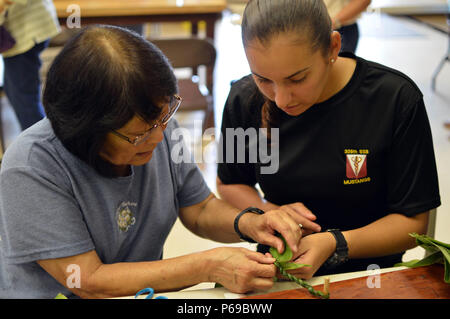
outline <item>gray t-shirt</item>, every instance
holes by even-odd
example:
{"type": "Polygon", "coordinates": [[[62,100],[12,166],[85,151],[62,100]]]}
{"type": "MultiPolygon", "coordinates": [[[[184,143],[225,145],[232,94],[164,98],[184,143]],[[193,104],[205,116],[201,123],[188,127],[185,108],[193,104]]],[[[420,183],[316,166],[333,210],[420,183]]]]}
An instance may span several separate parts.
{"type": "MultiPolygon", "coordinates": [[[[0,298],[53,298],[60,292],[68,296],[73,296],[67,288],[60,284],[37,264],[36,260],[66,257],[84,253],[95,249],[103,263],[149,261],[161,259],[165,240],[178,216],[179,208],[196,204],[207,198],[210,192],[196,164],[183,162],[177,164],[171,158],[171,153],[186,149],[180,140],[171,140],[171,132],[179,126],[173,119],[164,132],[164,140],[157,146],[149,163],[142,166],[133,166],[131,176],[115,178],[105,178],[66,149],[53,132],[49,120],[45,118],[20,135],[5,153],[0,173],[0,298]]],[[[68,275],[76,274],[77,268],[67,268],[68,275]]],[[[76,278],[72,278],[72,284],[76,284],[76,278]]]]}

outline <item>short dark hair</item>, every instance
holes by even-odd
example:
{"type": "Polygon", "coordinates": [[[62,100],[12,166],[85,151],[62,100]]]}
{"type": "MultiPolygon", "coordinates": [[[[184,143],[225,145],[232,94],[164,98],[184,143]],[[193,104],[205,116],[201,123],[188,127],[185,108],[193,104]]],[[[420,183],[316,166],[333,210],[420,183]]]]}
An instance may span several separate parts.
{"type": "Polygon", "coordinates": [[[47,74],[43,97],[43,104],[48,118],[56,135],[68,150],[104,175],[111,175],[104,170],[105,163],[98,154],[108,132],[121,128],[136,115],[148,122],[156,120],[161,113],[160,104],[177,92],[177,82],[171,66],[164,54],[154,45],[139,35],[129,30],[117,26],[95,25],[83,29],[67,43],[54,60],[47,74]]]}

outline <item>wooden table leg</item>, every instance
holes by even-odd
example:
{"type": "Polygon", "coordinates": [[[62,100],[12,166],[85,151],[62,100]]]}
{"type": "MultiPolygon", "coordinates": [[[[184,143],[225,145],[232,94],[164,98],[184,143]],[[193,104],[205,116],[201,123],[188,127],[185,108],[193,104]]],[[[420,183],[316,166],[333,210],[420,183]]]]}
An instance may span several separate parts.
{"type": "Polygon", "coordinates": [[[212,39],[214,42],[215,36],[215,32],[216,22],[219,18],[220,20],[221,14],[217,15],[217,16],[205,19],[206,27],[206,37],[212,39]]]}

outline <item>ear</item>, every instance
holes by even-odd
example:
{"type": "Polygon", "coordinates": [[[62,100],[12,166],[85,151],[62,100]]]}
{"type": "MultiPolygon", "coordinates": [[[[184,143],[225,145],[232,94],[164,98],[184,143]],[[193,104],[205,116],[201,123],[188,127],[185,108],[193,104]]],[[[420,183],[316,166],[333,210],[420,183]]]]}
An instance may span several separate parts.
{"type": "Polygon", "coordinates": [[[330,57],[328,58],[332,59],[337,60],[337,58],[341,48],[341,37],[340,33],[336,31],[332,31],[331,35],[330,52],[330,57]]]}

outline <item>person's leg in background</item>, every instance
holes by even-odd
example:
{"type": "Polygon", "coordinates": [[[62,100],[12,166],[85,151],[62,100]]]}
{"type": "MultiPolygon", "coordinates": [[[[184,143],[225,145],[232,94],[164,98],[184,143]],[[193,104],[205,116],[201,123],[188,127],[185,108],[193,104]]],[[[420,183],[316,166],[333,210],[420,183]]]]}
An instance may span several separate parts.
{"type": "Polygon", "coordinates": [[[356,23],[345,26],[343,26],[337,30],[341,35],[342,40],[341,47],[341,52],[348,52],[355,53],[358,44],[359,38],[359,29],[357,23],[356,23]]]}
{"type": "Polygon", "coordinates": [[[13,57],[4,58],[4,91],[14,110],[23,131],[40,120],[44,117],[44,112],[41,100],[41,87],[39,71],[42,63],[40,57],[41,52],[48,46],[48,40],[34,46],[33,48],[26,52],[13,57]]]}

